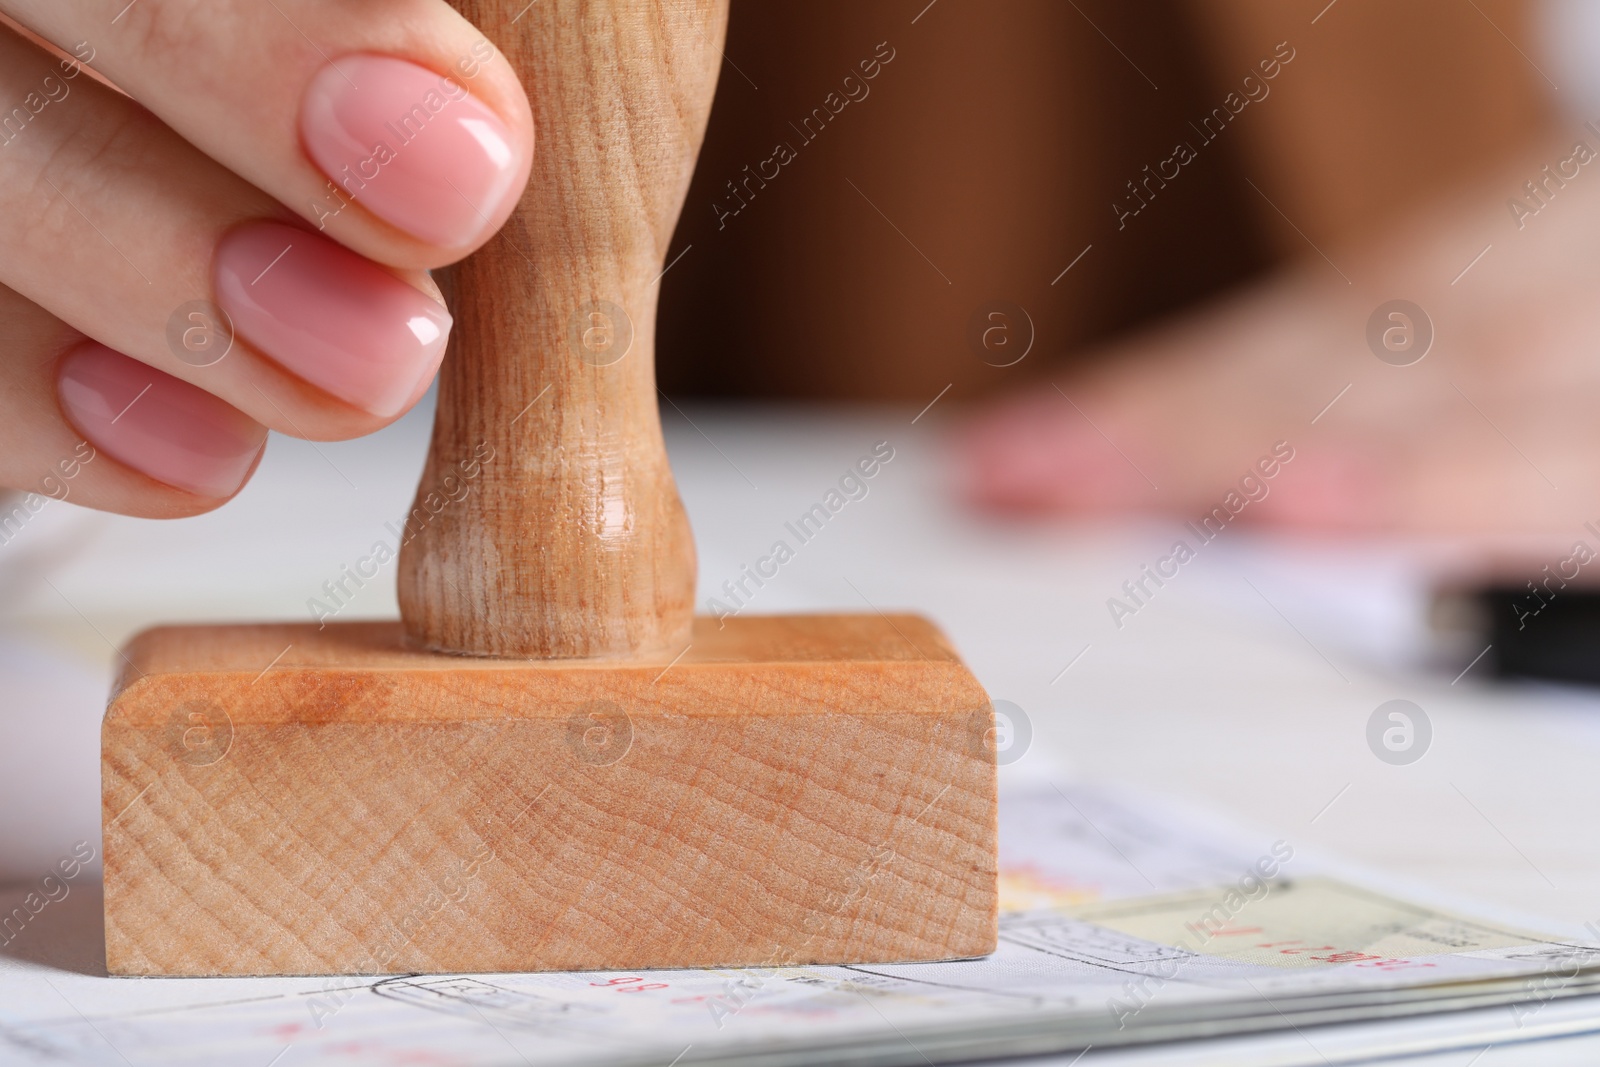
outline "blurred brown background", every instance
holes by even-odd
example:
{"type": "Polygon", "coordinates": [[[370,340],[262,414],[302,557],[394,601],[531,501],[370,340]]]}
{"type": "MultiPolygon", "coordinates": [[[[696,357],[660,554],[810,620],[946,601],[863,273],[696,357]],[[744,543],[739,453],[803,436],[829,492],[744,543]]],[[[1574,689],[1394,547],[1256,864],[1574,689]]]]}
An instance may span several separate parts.
{"type": "Polygon", "coordinates": [[[1447,186],[1498,162],[1547,128],[1547,87],[1530,61],[1530,4],[1519,0],[1036,0],[806,0],[735,0],[712,124],[669,260],[690,249],[664,279],[658,354],[660,385],[668,395],[926,402],[951,382],[950,398],[979,396],[1095,354],[1092,343],[1204,299],[1290,258],[1361,237],[1447,186]],[[1011,368],[988,367],[967,342],[969,318],[994,299],[1025,306],[1038,335],[1029,359],[1011,368]],[[1295,56],[1212,142],[1204,143],[1194,128],[1283,43],[1295,56]],[[1120,229],[1113,202],[1132,206],[1126,184],[1171,155],[1178,140],[1196,147],[1199,156],[1120,229]],[[895,57],[808,143],[797,127],[886,43],[895,57]],[[797,153],[734,215],[720,218],[718,209],[739,206],[727,189],[772,156],[779,141],[797,153]],[[1053,286],[1060,272],[1089,245],[1092,249],[1053,286]]]}

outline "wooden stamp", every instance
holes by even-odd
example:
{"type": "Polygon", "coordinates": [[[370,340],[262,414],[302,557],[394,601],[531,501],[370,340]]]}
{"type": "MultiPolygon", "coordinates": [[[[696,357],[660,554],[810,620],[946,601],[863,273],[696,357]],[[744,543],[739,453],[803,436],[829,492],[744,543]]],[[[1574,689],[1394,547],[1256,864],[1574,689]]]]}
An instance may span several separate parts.
{"type": "Polygon", "coordinates": [[[940,633],[915,615],[694,618],[695,550],[661,440],[652,360],[656,288],[705,125],[721,54],[727,0],[541,0],[512,24],[504,0],[457,0],[466,17],[507,34],[499,46],[530,87],[539,139],[530,188],[501,236],[457,267],[448,285],[455,322],[431,448],[398,564],[402,621],[159,627],[132,639],[104,721],[102,744],[107,966],[119,975],[385,974],[909,961],[983,955],[996,945],[996,779],[990,701],[940,633]]]}

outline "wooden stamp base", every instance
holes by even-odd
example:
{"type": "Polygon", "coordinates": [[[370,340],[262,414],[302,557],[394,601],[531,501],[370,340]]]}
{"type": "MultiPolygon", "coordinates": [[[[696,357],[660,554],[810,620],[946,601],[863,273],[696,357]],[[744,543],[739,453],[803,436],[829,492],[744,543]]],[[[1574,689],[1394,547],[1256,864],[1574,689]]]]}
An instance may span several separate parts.
{"type": "Polygon", "coordinates": [[[996,783],[989,699],[940,633],[921,617],[868,615],[697,619],[691,645],[644,661],[528,661],[450,657],[405,648],[398,622],[161,627],[135,637],[105,718],[102,741],[107,966],[113,975],[383,974],[910,961],[985,955],[996,946],[996,783]]]}

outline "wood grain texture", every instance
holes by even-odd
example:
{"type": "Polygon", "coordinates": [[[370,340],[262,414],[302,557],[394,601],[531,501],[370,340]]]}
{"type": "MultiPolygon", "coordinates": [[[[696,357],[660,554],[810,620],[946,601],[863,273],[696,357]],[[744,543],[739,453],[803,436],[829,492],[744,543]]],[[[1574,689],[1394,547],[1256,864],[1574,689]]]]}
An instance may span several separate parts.
{"type": "Polygon", "coordinates": [[[441,375],[434,439],[412,514],[420,519],[400,555],[399,599],[408,634],[423,647],[469,654],[556,657],[628,656],[686,642],[696,574],[693,543],[662,444],[654,373],[654,335],[658,283],[710,110],[725,30],[726,0],[544,0],[532,6],[506,0],[455,0],[463,15],[486,28],[529,90],[538,140],[529,188],[501,235],[456,268],[449,287],[455,324],[441,375]],[[440,508],[468,464],[482,471],[465,499],[440,508]]]}
{"type": "Polygon", "coordinates": [[[529,88],[540,140],[529,190],[502,234],[458,268],[450,285],[455,323],[429,456],[399,558],[401,622],[157,628],[132,641],[102,729],[107,968],[116,975],[339,974],[883,962],[977,956],[995,948],[997,835],[992,705],[935,628],[913,615],[691,619],[695,552],[661,439],[652,368],[656,286],[702,133],[719,62],[727,0],[540,0],[513,18],[505,0],[457,0],[466,16],[489,28],[529,88]]]}
{"type": "Polygon", "coordinates": [[[935,628],[917,616],[872,616],[697,619],[692,646],[630,661],[465,659],[407,647],[397,623],[156,628],[134,639],[104,723],[103,744],[107,964],[113,975],[344,974],[868,962],[966,957],[993,951],[996,935],[996,780],[989,699],[935,628]]]}

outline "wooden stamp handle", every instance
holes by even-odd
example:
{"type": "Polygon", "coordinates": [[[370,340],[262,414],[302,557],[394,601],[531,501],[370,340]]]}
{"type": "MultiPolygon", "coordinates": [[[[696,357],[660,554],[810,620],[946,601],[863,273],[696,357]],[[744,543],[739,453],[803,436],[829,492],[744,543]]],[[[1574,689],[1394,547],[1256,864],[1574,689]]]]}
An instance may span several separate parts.
{"type": "Polygon", "coordinates": [[[691,622],[696,567],[692,537],[664,451],[654,377],[654,322],[659,279],[709,114],[724,36],[728,0],[491,0],[453,0],[463,15],[490,33],[529,90],[538,140],[529,188],[501,235],[456,267],[446,287],[456,324],[440,377],[439,401],[431,447],[399,558],[399,601],[408,638],[426,648],[469,654],[541,658],[624,657],[686,643],[691,622]]]}

